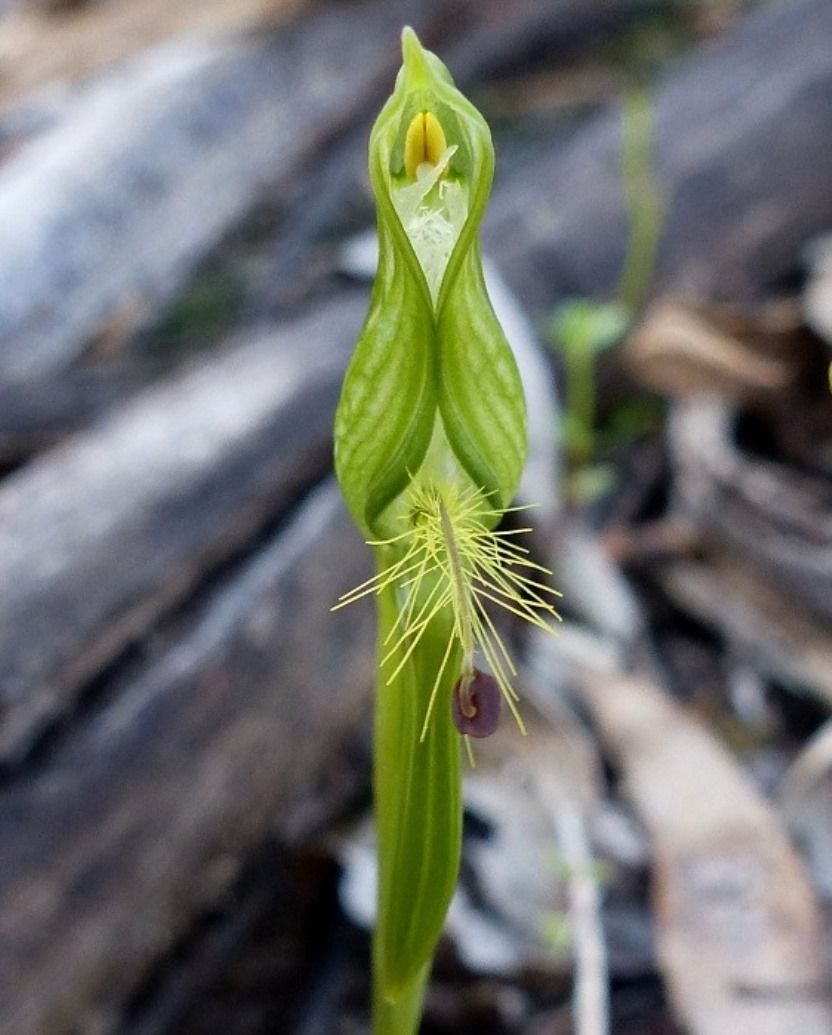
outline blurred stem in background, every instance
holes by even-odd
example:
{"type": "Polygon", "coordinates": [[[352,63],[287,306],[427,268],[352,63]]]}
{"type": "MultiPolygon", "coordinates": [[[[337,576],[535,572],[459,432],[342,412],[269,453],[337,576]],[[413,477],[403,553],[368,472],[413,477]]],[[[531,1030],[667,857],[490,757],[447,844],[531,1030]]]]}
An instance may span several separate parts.
{"type": "Polygon", "coordinates": [[[654,268],[660,234],[665,212],[665,201],[652,176],[652,132],[653,112],[650,97],[646,89],[634,89],[624,98],[622,114],[622,151],[621,158],[622,186],[628,212],[630,231],[627,251],[617,290],[617,300],[633,316],[645,300],[654,268]]]}
{"type": "Polygon", "coordinates": [[[562,432],[567,458],[566,497],[579,502],[602,493],[610,486],[611,472],[603,466],[593,465],[597,452],[598,425],[596,371],[599,356],[623,340],[647,294],[654,267],[665,207],[664,200],[652,177],[651,161],[652,109],[648,93],[641,88],[630,92],[623,102],[621,163],[622,185],[629,221],[629,239],[615,300],[602,303],[582,298],[566,299],[553,311],[548,324],[548,339],[562,359],[565,379],[564,408],[562,432]]]}

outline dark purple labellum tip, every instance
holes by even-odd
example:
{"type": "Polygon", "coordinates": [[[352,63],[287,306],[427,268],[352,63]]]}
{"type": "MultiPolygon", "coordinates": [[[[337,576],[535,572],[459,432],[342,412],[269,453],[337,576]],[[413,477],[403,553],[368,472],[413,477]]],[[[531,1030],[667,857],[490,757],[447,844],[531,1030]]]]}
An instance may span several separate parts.
{"type": "Polygon", "coordinates": [[[454,686],[452,701],[452,719],[459,732],[477,738],[488,737],[496,731],[499,722],[501,706],[501,692],[495,677],[474,668],[473,675],[463,675],[454,686]],[[468,706],[464,711],[461,690],[464,679],[468,684],[467,694],[468,706]],[[466,715],[465,710],[472,711],[472,715],[466,715]]]}

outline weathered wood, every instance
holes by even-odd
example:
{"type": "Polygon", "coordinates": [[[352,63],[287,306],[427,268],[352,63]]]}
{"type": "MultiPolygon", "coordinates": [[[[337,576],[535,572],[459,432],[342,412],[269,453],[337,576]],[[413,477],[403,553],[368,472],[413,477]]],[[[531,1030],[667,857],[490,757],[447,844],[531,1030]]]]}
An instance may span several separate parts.
{"type": "Polygon", "coordinates": [[[0,167],[0,340],[0,381],[25,381],[67,364],[109,319],[141,324],[174,295],[200,258],[253,206],[266,185],[280,185],[319,150],[323,142],[390,83],[397,58],[397,36],[403,20],[430,7],[430,0],[402,0],[394,4],[326,7],[269,39],[245,39],[228,42],[186,39],[148,53],[80,98],[71,114],[0,167]]]}
{"type": "Polygon", "coordinates": [[[775,584],[787,588],[820,617],[832,618],[832,491],[826,479],[796,470],[791,466],[744,453],[733,442],[734,415],[730,408],[718,402],[692,402],[677,405],[671,413],[669,432],[677,506],[714,539],[736,551],[744,559],[760,568],[775,584]]]}
{"type": "MultiPolygon", "coordinates": [[[[4,0],[8,4],[22,8],[0,25],[0,52],[4,59],[4,75],[0,90],[0,106],[11,103],[48,84],[71,83],[126,60],[147,47],[189,32],[219,36],[247,32],[279,24],[309,5],[308,0],[180,0],[174,8],[164,0],[109,0],[88,4],[89,9],[72,18],[45,17],[42,11],[85,4],[82,0],[4,0]]],[[[529,53],[568,52],[570,48],[611,31],[642,15],[644,7],[629,0],[552,0],[543,6],[534,0],[514,0],[509,7],[500,0],[446,0],[445,6],[464,38],[452,59],[457,76],[464,77],[477,73],[483,54],[500,49],[502,67],[521,65],[529,53]]],[[[0,0],[0,14],[4,14],[4,1],[0,0]]]]}
{"type": "Polygon", "coordinates": [[[532,0],[515,0],[509,5],[496,0],[476,0],[464,32],[458,32],[443,50],[441,56],[451,70],[455,80],[462,86],[527,67],[530,61],[545,59],[556,53],[561,60],[568,60],[644,16],[645,8],[625,0],[552,0],[544,5],[532,0]]]}
{"type": "Polygon", "coordinates": [[[828,707],[832,707],[832,644],[830,640],[828,622],[816,619],[801,606],[793,594],[780,588],[755,565],[742,561],[736,550],[712,551],[704,561],[680,560],[659,567],[656,576],[670,596],[682,610],[719,631],[738,657],[750,662],[759,673],[800,691],[812,693],[828,707]]]}
{"type": "Polygon", "coordinates": [[[118,401],[128,395],[135,378],[113,370],[89,371],[70,370],[59,377],[20,386],[0,385],[0,467],[14,467],[94,422],[118,401]]]}
{"type": "Polygon", "coordinates": [[[648,831],[654,851],[658,954],[673,1000],[686,1029],[699,1035],[753,1032],[757,1035],[827,1035],[832,1017],[825,999],[826,975],[820,931],[820,911],[804,867],[770,807],[758,795],[719,744],[646,680],[584,670],[577,681],[624,776],[626,789],[648,831]]]}
{"type": "MultiPolygon", "coordinates": [[[[832,115],[832,7],[827,0],[796,0],[787,4],[771,5],[749,16],[719,42],[685,58],[654,91],[652,165],[667,207],[652,285],[653,294],[668,288],[693,295],[739,299],[755,298],[798,267],[804,242],[832,223],[832,155],[827,131],[832,115]]],[[[611,111],[577,134],[568,148],[551,147],[508,178],[498,179],[485,226],[484,243],[521,299],[535,311],[543,311],[564,294],[609,295],[615,291],[627,247],[627,220],[620,177],[620,113],[611,111]]]]}
{"type": "Polygon", "coordinates": [[[164,0],[53,0],[10,0],[16,9],[0,26],[0,53],[3,57],[3,80],[0,86],[0,106],[14,104],[34,91],[60,83],[64,87],[130,58],[143,49],[187,32],[219,36],[242,32],[283,21],[304,4],[304,0],[181,0],[174,6],[164,0]],[[86,8],[72,11],[68,17],[60,8],[86,8]]]}
{"type": "Polygon", "coordinates": [[[69,708],[80,687],[153,623],[160,613],[185,597],[208,571],[238,550],[329,467],[332,417],[343,371],[366,307],[364,295],[350,295],[321,307],[317,314],[261,333],[140,396],[105,422],[18,472],[0,486],[0,751],[5,763],[21,756],[44,726],[69,708]]]}
{"type": "Polygon", "coordinates": [[[339,795],[339,747],[369,715],[372,651],[371,608],[361,605],[330,614],[331,602],[366,576],[371,559],[344,512],[333,485],[314,493],[284,530],[243,571],[216,592],[168,651],[127,683],[114,686],[106,701],[68,731],[39,767],[0,791],[0,1030],[21,1035],[60,1035],[89,1028],[113,1011],[157,958],[232,879],[240,862],[274,822],[284,836],[296,824],[297,808],[339,795]]]}

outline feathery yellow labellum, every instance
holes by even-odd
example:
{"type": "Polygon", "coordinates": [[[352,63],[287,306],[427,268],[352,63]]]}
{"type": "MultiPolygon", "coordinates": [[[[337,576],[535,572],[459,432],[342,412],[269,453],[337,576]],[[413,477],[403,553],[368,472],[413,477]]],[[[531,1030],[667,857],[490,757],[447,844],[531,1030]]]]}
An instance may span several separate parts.
{"type": "MultiPolygon", "coordinates": [[[[423,165],[436,166],[442,158],[447,147],[446,137],[438,118],[430,111],[419,112],[412,120],[406,135],[404,153],[405,172],[412,179],[416,179],[419,167],[423,165]]],[[[441,175],[446,175],[445,169],[441,175]]]]}
{"type": "MultiPolygon", "coordinates": [[[[437,618],[448,614],[450,635],[435,677],[422,722],[421,739],[425,738],[440,686],[445,682],[447,663],[455,646],[459,650],[462,664],[452,680],[462,679],[465,687],[475,678],[474,653],[482,655],[521,731],[525,730],[517,706],[518,696],[511,683],[515,670],[506,646],[488,610],[488,606],[499,608],[547,632],[552,632],[551,622],[560,620],[552,601],[560,595],[543,580],[552,573],[532,560],[528,550],[515,541],[516,536],[529,532],[530,528],[495,530],[490,527],[495,513],[482,492],[447,484],[417,484],[408,489],[408,504],[400,518],[406,529],[394,537],[368,544],[376,548],[395,547],[398,558],[378,575],[341,597],[338,608],[368,595],[376,595],[393,586],[399,597],[399,614],[382,645],[381,667],[388,685],[397,677],[437,618]]],[[[525,507],[514,507],[498,513],[523,511],[525,507]]]]}

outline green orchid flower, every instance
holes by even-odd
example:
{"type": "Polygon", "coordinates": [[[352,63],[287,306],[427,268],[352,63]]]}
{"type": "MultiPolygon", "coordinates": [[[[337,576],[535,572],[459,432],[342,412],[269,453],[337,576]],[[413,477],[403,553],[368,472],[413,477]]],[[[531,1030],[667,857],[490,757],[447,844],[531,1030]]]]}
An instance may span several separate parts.
{"type": "Polygon", "coordinates": [[[516,489],[526,457],[525,399],[513,355],[490,305],[483,277],[478,235],[493,178],[494,156],[489,129],[481,115],[458,91],[442,61],[422,48],[413,30],[404,29],[402,40],[404,62],[393,94],[381,112],[370,137],[369,168],[378,214],[379,264],[370,309],[347,375],[336,419],[336,469],[348,507],[358,526],[369,536],[395,531],[396,500],[425,466],[484,491],[496,509],[507,505],[516,489]]]}
{"type": "Polygon", "coordinates": [[[431,960],[458,876],[462,832],[460,741],[493,733],[504,700],[520,725],[512,662],[489,611],[496,605],[545,629],[556,616],[545,574],[514,537],[529,529],[497,530],[519,482],[527,451],[524,394],[513,355],[489,302],[482,271],[478,234],[492,180],[494,157],[489,130],[480,113],[457,91],[445,66],[406,28],[402,36],[404,66],[370,136],[369,167],[378,213],[379,262],[369,312],[347,373],[335,420],[335,466],[347,507],[376,554],[376,576],[343,597],[338,607],[372,594],[377,600],[379,620],[374,775],[379,870],[378,911],[373,950],[375,1032],[403,1035],[416,1030],[431,960]]]}

